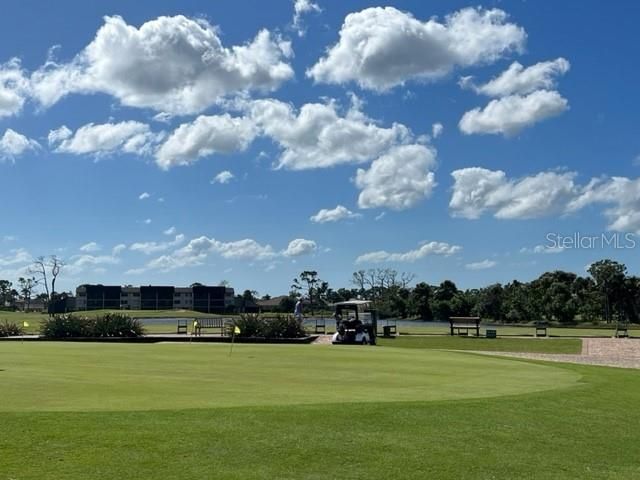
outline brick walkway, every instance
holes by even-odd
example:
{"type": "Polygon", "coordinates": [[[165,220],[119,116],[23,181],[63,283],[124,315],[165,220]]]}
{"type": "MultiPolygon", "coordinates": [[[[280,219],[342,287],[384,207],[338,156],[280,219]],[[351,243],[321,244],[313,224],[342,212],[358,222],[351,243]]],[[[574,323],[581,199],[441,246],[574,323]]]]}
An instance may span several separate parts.
{"type": "Polygon", "coordinates": [[[476,352],[485,354],[542,360],[557,362],[563,362],[615,367],[640,369],[640,339],[614,338],[582,338],[583,344],[581,355],[563,354],[516,353],[512,352],[476,352]]]}

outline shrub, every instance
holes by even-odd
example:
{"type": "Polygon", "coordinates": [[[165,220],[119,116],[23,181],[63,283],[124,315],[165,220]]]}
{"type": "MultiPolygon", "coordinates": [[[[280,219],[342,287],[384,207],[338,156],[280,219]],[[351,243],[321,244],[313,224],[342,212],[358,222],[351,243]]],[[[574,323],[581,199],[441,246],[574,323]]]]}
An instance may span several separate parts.
{"type": "Polygon", "coordinates": [[[144,334],[144,329],[141,323],[136,319],[130,317],[130,316],[117,313],[109,313],[94,319],[92,327],[94,337],[137,337],[144,334]]]}
{"type": "Polygon", "coordinates": [[[136,337],[142,335],[144,331],[142,324],[137,320],[125,315],[116,313],[114,314],[108,314],[92,319],[85,317],[80,317],[70,314],[56,315],[47,319],[42,323],[40,334],[47,338],[97,337],[136,337]]]}
{"type": "Polygon", "coordinates": [[[90,320],[85,317],[78,317],[71,314],[64,314],[49,317],[41,323],[40,331],[41,335],[47,338],[59,338],[82,337],[87,337],[91,336],[90,320]]]}
{"type": "Polygon", "coordinates": [[[5,337],[22,335],[24,332],[23,328],[18,324],[14,322],[10,322],[5,320],[4,322],[0,323],[0,337],[5,337]]]}
{"type": "Polygon", "coordinates": [[[257,314],[245,314],[235,321],[235,325],[240,329],[239,337],[285,338],[298,338],[306,336],[302,321],[286,315],[278,315],[274,317],[265,318],[261,317],[257,314]]]}
{"type": "Polygon", "coordinates": [[[306,336],[302,321],[293,317],[285,315],[279,315],[269,319],[264,319],[262,325],[262,336],[269,338],[297,338],[306,336]]]}
{"type": "Polygon", "coordinates": [[[262,330],[261,325],[262,321],[258,314],[241,314],[234,322],[234,326],[237,326],[240,330],[241,333],[236,336],[243,337],[257,337],[262,336],[261,332],[262,330]]]}

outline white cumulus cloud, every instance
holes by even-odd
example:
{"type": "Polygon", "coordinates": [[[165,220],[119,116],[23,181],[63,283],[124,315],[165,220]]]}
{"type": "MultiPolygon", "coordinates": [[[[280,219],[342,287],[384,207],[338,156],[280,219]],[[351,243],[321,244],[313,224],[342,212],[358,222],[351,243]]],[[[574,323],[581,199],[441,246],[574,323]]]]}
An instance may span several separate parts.
{"type": "Polygon", "coordinates": [[[449,256],[461,251],[462,247],[456,245],[452,245],[445,242],[433,242],[425,242],[417,249],[401,253],[390,253],[384,250],[366,253],[356,258],[356,263],[371,263],[394,262],[414,262],[430,255],[438,255],[449,256]]]}
{"type": "Polygon", "coordinates": [[[16,58],[12,58],[7,62],[0,65],[0,118],[16,115],[20,113],[29,94],[29,81],[25,71],[22,69],[20,60],[16,58]]]}
{"type": "Polygon", "coordinates": [[[181,15],[171,17],[165,16],[145,22],[138,28],[129,24],[120,16],[107,16],[92,42],[88,45],[69,63],[59,64],[51,60],[31,76],[32,93],[44,107],[48,107],[70,93],[105,93],[114,96],[125,106],[146,107],[172,114],[184,114],[201,112],[227,95],[253,90],[272,91],[294,75],[286,59],[292,55],[290,43],[266,30],[261,30],[254,39],[242,45],[223,46],[218,29],[203,19],[191,19],[181,15]]]}
{"type": "Polygon", "coordinates": [[[477,167],[473,167],[452,171],[454,180],[453,193],[449,206],[454,216],[475,219],[487,212],[492,213],[496,218],[507,219],[521,219],[536,218],[564,212],[568,203],[575,197],[580,187],[574,183],[575,173],[569,172],[542,172],[534,175],[516,179],[509,179],[503,171],[494,171],[477,167]]]}
{"type": "Polygon", "coordinates": [[[512,63],[508,69],[495,78],[483,85],[477,87],[473,82],[472,77],[463,77],[460,83],[463,88],[470,88],[477,93],[493,97],[501,97],[515,94],[524,95],[531,93],[538,90],[553,90],[556,86],[556,77],[563,75],[569,71],[570,67],[569,61],[561,57],[551,61],[540,62],[526,68],[518,62],[512,63]]]}
{"type": "Polygon", "coordinates": [[[497,262],[492,260],[486,259],[482,261],[469,263],[465,265],[465,268],[469,270],[480,270],[489,269],[495,267],[497,264],[497,262]]]}
{"type": "Polygon", "coordinates": [[[232,117],[228,114],[212,116],[200,116],[192,122],[182,124],[172,133],[156,152],[156,163],[163,169],[168,169],[174,166],[192,164],[200,158],[219,153],[226,154],[244,150],[250,145],[257,133],[254,124],[250,119],[242,117],[232,117]]]}
{"type": "Polygon", "coordinates": [[[434,18],[424,22],[407,13],[391,7],[381,8],[377,7],[350,14],[346,17],[339,33],[340,39],[306,74],[317,82],[336,83],[356,82],[363,88],[379,91],[384,91],[412,79],[427,80],[442,77],[455,68],[490,63],[512,52],[523,50],[526,39],[525,30],[509,21],[506,13],[500,9],[465,8],[446,16],[443,22],[434,18]]]}
{"type": "Polygon", "coordinates": [[[7,129],[0,139],[0,162],[5,161],[13,162],[18,157],[29,151],[37,151],[40,147],[38,142],[23,135],[11,129],[7,129]]]}
{"type": "Polygon", "coordinates": [[[305,35],[306,29],[303,24],[302,17],[306,14],[313,12],[318,13],[322,11],[318,4],[314,3],[310,0],[294,0],[294,15],[292,23],[294,29],[301,37],[305,35]]]}
{"type": "Polygon", "coordinates": [[[219,173],[212,179],[211,183],[227,184],[228,183],[235,177],[232,172],[226,170],[219,173]]]}
{"type": "Polygon", "coordinates": [[[54,152],[63,153],[69,153],[77,155],[90,154],[101,156],[118,153],[128,153],[142,155],[150,153],[153,145],[157,140],[157,135],[151,132],[148,125],[135,121],[125,121],[116,123],[95,124],[91,123],[80,127],[73,133],[65,126],[50,132],[48,137],[50,145],[55,148],[54,152]]]}
{"type": "Polygon", "coordinates": [[[396,210],[401,210],[409,208],[415,205],[421,200],[429,196],[436,185],[435,178],[433,171],[436,165],[436,153],[434,149],[425,145],[415,144],[394,147],[388,152],[375,160],[368,170],[358,169],[355,181],[357,187],[361,190],[358,200],[359,208],[373,208],[384,207],[396,210]]]}
{"type": "Polygon", "coordinates": [[[183,243],[185,239],[184,234],[177,234],[173,241],[159,242],[152,241],[146,242],[136,242],[130,245],[129,248],[132,251],[137,251],[142,253],[146,255],[149,255],[160,252],[165,251],[171,248],[179,245],[183,243]]]}
{"type": "Polygon", "coordinates": [[[640,178],[632,179],[624,177],[605,177],[591,180],[567,207],[569,212],[574,212],[593,204],[602,204],[607,206],[604,212],[610,222],[608,228],[614,231],[634,233],[640,235],[640,178]]]}
{"type": "Polygon", "coordinates": [[[432,125],[432,129],[431,138],[436,139],[441,135],[444,129],[444,127],[441,122],[437,122],[432,125]]]}
{"type": "Polygon", "coordinates": [[[289,257],[295,257],[313,253],[317,250],[317,245],[315,241],[304,239],[299,238],[291,241],[285,251],[283,251],[283,255],[289,257]]]}
{"type": "Polygon", "coordinates": [[[89,243],[82,245],[79,250],[83,252],[96,252],[101,250],[102,248],[100,245],[95,242],[89,242],[89,243]]]}
{"type": "Polygon", "coordinates": [[[138,198],[140,199],[138,200],[144,200],[150,198],[151,195],[147,192],[144,192],[140,194],[138,198]]]}
{"type": "Polygon", "coordinates": [[[568,109],[568,101],[555,91],[539,90],[526,95],[512,95],[490,101],[483,109],[476,108],[465,113],[459,123],[460,130],[466,134],[501,134],[505,136],[511,136],[515,135],[525,128],[529,127],[543,120],[559,115],[568,109]]]}
{"type": "Polygon", "coordinates": [[[352,219],[361,217],[362,215],[353,212],[342,205],[338,205],[332,209],[323,209],[319,210],[316,214],[310,217],[310,220],[315,223],[319,223],[336,222],[345,219],[352,219]]]}
{"type": "Polygon", "coordinates": [[[249,107],[250,114],[264,135],[269,137],[283,149],[278,161],[278,167],[294,170],[324,168],[347,163],[361,163],[370,161],[395,144],[406,142],[411,136],[409,129],[403,125],[395,123],[388,128],[380,127],[359,110],[359,101],[353,98],[353,105],[342,115],[334,101],[325,104],[315,103],[307,103],[296,112],[290,104],[272,99],[253,101],[249,107]]]}

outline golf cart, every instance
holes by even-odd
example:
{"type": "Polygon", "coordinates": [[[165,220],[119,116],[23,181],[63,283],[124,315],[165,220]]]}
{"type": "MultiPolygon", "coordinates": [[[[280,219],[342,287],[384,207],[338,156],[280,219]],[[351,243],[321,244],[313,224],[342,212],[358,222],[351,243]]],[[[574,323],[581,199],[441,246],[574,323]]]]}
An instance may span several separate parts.
{"type": "Polygon", "coordinates": [[[377,322],[378,316],[377,311],[371,308],[371,302],[364,300],[349,300],[351,301],[340,302],[335,304],[335,310],[336,332],[333,336],[332,341],[333,344],[345,344],[376,345],[377,322]]]}

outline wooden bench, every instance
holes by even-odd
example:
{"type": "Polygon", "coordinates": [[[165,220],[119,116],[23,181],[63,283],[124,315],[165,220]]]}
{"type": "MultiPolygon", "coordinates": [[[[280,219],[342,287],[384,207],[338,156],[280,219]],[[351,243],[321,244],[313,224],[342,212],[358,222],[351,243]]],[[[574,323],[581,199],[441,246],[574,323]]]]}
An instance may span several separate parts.
{"type": "Polygon", "coordinates": [[[451,336],[458,335],[463,335],[467,336],[469,334],[469,330],[475,330],[475,334],[478,338],[480,335],[479,325],[481,320],[480,317],[449,317],[450,328],[450,332],[451,336]]]}
{"type": "Polygon", "coordinates": [[[535,337],[546,337],[548,334],[548,330],[549,326],[548,322],[537,322],[535,326],[535,337]]]}
{"type": "Polygon", "coordinates": [[[617,323],[616,328],[614,336],[617,338],[628,338],[629,336],[628,329],[628,325],[623,323],[617,323]]]}
{"type": "Polygon", "coordinates": [[[226,322],[232,320],[227,318],[221,317],[211,317],[209,318],[199,318],[193,319],[193,328],[192,330],[195,335],[201,335],[203,329],[217,329],[221,335],[225,335],[226,322]]]}
{"type": "Polygon", "coordinates": [[[315,320],[315,328],[314,333],[319,334],[326,334],[326,318],[322,317],[316,317],[315,320]]]}
{"type": "Polygon", "coordinates": [[[189,319],[185,318],[181,318],[177,319],[177,328],[176,333],[179,334],[187,334],[188,332],[188,323],[189,319]]]}

